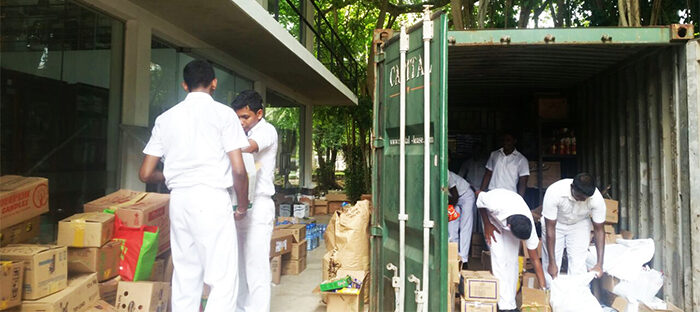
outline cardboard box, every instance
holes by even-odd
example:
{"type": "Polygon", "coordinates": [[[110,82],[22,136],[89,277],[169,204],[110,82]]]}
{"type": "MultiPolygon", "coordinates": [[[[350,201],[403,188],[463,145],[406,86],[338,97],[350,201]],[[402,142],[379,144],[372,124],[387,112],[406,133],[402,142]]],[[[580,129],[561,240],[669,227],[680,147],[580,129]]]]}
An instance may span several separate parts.
{"type": "Polygon", "coordinates": [[[315,206],[328,206],[328,201],[324,200],[316,199],[314,199],[313,204],[315,206]]]}
{"type": "Polygon", "coordinates": [[[281,256],[277,256],[270,259],[271,276],[271,280],[273,284],[278,285],[280,284],[281,278],[281,274],[282,258],[281,256]]]}
{"type": "MultiPolygon", "coordinates": [[[[529,259],[529,254],[527,246],[525,241],[521,241],[522,250],[521,248],[521,250],[523,255],[525,259],[529,259]]],[[[541,259],[542,257],[542,244],[541,240],[538,244],[537,249],[536,247],[538,257],[541,259]]]]}
{"type": "Polygon", "coordinates": [[[326,194],[325,199],[326,201],[331,202],[335,201],[336,202],[343,202],[348,201],[347,195],[345,193],[339,192],[333,192],[326,194]]]}
{"type": "Polygon", "coordinates": [[[100,299],[99,296],[98,284],[95,273],[77,276],[70,279],[66,288],[49,296],[36,300],[26,300],[22,302],[21,312],[44,312],[83,311],[91,304],[100,299]]]}
{"type": "Polygon", "coordinates": [[[447,302],[448,311],[455,311],[460,309],[458,306],[459,301],[457,300],[456,299],[456,292],[456,285],[452,283],[448,283],[447,302]]]}
{"type": "Polygon", "coordinates": [[[342,208],[342,203],[344,202],[336,201],[329,201],[328,208],[329,215],[334,213],[342,208]]]}
{"type": "Polygon", "coordinates": [[[552,310],[549,303],[549,294],[547,291],[533,288],[523,287],[518,295],[516,299],[521,312],[551,312],[552,310]]]}
{"type": "Polygon", "coordinates": [[[364,304],[365,292],[368,291],[368,284],[366,283],[368,276],[368,272],[364,271],[348,270],[339,269],[337,272],[337,276],[344,276],[349,275],[354,279],[362,281],[362,285],[358,294],[344,294],[332,292],[321,292],[319,286],[312,292],[319,293],[327,297],[327,307],[326,311],[331,312],[364,312],[364,304]]]}
{"type": "Polygon", "coordinates": [[[462,288],[461,290],[464,298],[468,301],[493,302],[497,302],[499,294],[498,289],[498,281],[489,271],[461,271],[462,279],[462,288]]]}
{"type": "Polygon", "coordinates": [[[460,312],[496,312],[498,311],[496,302],[490,302],[468,301],[461,297],[460,312]]]}
{"type": "Polygon", "coordinates": [[[169,283],[157,282],[147,282],[143,281],[137,282],[129,282],[121,281],[118,286],[116,307],[118,311],[128,312],[133,311],[166,311],[169,305],[171,294],[171,289],[169,283]],[[134,310],[134,307],[143,307],[142,309],[134,310]]]}
{"type": "Polygon", "coordinates": [[[610,294],[611,298],[612,298],[610,306],[618,311],[626,311],[629,301],[624,297],[617,296],[610,294]]]}
{"type": "Polygon", "coordinates": [[[560,97],[542,97],[538,99],[538,114],[542,119],[556,120],[567,119],[569,115],[569,107],[566,98],[560,97]]]}
{"type": "Polygon", "coordinates": [[[122,277],[118,276],[114,278],[104,282],[99,283],[98,287],[99,289],[100,298],[104,300],[108,303],[112,305],[116,305],[116,299],[118,287],[119,282],[121,282],[121,278],[122,277]]]}
{"type": "Polygon", "coordinates": [[[73,247],[100,247],[112,239],[114,232],[114,215],[108,213],[96,212],[90,213],[79,213],[58,222],[58,234],[57,245],[73,247]]]}
{"type": "Polygon", "coordinates": [[[298,260],[306,257],[307,253],[307,242],[308,241],[304,240],[302,242],[298,243],[292,243],[292,247],[290,253],[285,254],[282,256],[284,260],[298,260]]]}
{"type": "Polygon", "coordinates": [[[608,199],[604,199],[606,206],[606,218],[605,222],[607,223],[611,223],[615,224],[618,223],[618,208],[619,204],[618,201],[608,199]]]}
{"type": "Polygon", "coordinates": [[[522,277],[522,285],[523,287],[540,289],[541,287],[535,273],[524,273],[522,277]]]}
{"type": "Polygon", "coordinates": [[[150,193],[127,190],[123,189],[90,202],[84,205],[85,212],[101,212],[106,209],[110,209],[115,210],[115,213],[126,226],[133,227],[140,227],[144,225],[157,226],[159,230],[159,238],[158,255],[166,252],[170,247],[170,238],[169,231],[170,227],[169,218],[169,194],[150,193]]]}
{"type": "Polygon", "coordinates": [[[305,218],[287,217],[283,217],[279,216],[281,217],[277,217],[276,222],[278,223],[299,224],[315,224],[316,222],[315,218],[305,218]]]}
{"type": "Polygon", "coordinates": [[[639,312],[682,312],[683,310],[668,302],[666,302],[668,308],[664,309],[653,309],[642,303],[639,304],[639,312]]]}
{"type": "Polygon", "coordinates": [[[49,211],[48,203],[49,197],[48,179],[36,177],[24,177],[12,175],[0,176],[0,220],[2,220],[0,228],[6,228],[26,221],[49,211]]]}
{"type": "Polygon", "coordinates": [[[290,224],[286,225],[281,225],[273,230],[285,234],[289,234],[293,236],[293,242],[299,243],[305,240],[306,234],[306,228],[305,224],[290,224]]]}
{"type": "Polygon", "coordinates": [[[97,273],[97,279],[100,282],[113,278],[119,274],[119,264],[121,252],[121,244],[115,241],[111,241],[99,248],[90,247],[88,248],[68,248],[68,271],[71,273],[97,273]]]}
{"type": "Polygon", "coordinates": [[[22,300],[22,291],[24,272],[24,264],[20,261],[0,261],[0,310],[2,310],[16,306],[21,304],[22,300]]]}
{"type": "Polygon", "coordinates": [[[634,239],[634,235],[629,231],[624,231],[624,230],[620,232],[622,238],[625,239],[629,240],[634,239]]]}
{"type": "Polygon", "coordinates": [[[482,251],[481,258],[481,262],[483,270],[487,271],[491,271],[491,258],[490,251],[482,251]]]}
{"type": "MultiPolygon", "coordinates": [[[[556,161],[552,162],[542,162],[542,188],[547,188],[552,184],[562,179],[561,172],[561,163],[556,161]]],[[[529,161],[528,163],[529,165],[530,175],[528,179],[528,188],[538,188],[538,170],[537,161],[529,161]]]]}
{"type": "Polygon", "coordinates": [[[483,249],[482,245],[471,245],[470,248],[470,256],[473,258],[480,258],[482,254],[483,250],[483,249]]]}
{"type": "Polygon", "coordinates": [[[165,282],[170,282],[164,280],[166,263],[166,260],[161,258],[157,258],[154,262],[152,269],[152,273],[149,279],[149,281],[165,282]]]}
{"type": "Polygon", "coordinates": [[[449,284],[459,284],[460,277],[460,273],[461,265],[460,267],[461,260],[458,251],[458,247],[459,247],[457,242],[448,242],[448,270],[449,268],[448,275],[448,279],[452,282],[449,284]]]}
{"type": "Polygon", "coordinates": [[[39,235],[40,224],[41,220],[41,216],[37,216],[30,219],[14,225],[4,228],[0,232],[0,247],[3,247],[12,244],[28,243],[39,235]]]}
{"type": "Polygon", "coordinates": [[[600,284],[601,288],[613,294],[613,290],[615,286],[620,283],[619,279],[610,275],[606,273],[604,273],[602,277],[600,279],[600,284]]]}
{"type": "Polygon", "coordinates": [[[281,255],[291,252],[292,243],[293,239],[293,235],[287,233],[281,232],[275,229],[272,234],[270,245],[270,258],[281,255]]]}
{"type": "Polygon", "coordinates": [[[174,270],[174,266],[172,261],[172,257],[170,253],[171,252],[169,252],[165,254],[158,257],[163,257],[165,260],[165,267],[163,281],[166,282],[171,283],[173,275],[174,270]]]}
{"type": "Polygon", "coordinates": [[[325,205],[321,206],[314,206],[314,214],[317,215],[326,215],[330,212],[329,211],[328,205],[325,205]]]}
{"type": "Polygon", "coordinates": [[[281,272],[282,275],[297,275],[304,271],[306,268],[306,257],[296,260],[291,259],[282,261],[281,272]]]}
{"type": "Polygon", "coordinates": [[[0,248],[0,260],[23,261],[25,270],[23,290],[23,300],[33,300],[41,298],[57,292],[67,287],[67,247],[63,246],[49,245],[26,245],[18,244],[0,248]]]}
{"type": "Polygon", "coordinates": [[[94,303],[92,303],[86,312],[117,312],[117,309],[111,304],[103,300],[99,300],[94,303]]]}

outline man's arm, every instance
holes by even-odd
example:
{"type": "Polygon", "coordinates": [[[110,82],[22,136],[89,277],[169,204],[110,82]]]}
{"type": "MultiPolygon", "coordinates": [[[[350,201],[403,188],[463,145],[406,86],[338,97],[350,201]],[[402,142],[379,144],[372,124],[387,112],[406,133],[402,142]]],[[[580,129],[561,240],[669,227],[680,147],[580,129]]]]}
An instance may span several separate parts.
{"type": "Polygon", "coordinates": [[[238,214],[245,214],[247,211],[249,203],[248,196],[248,178],[242,157],[242,153],[240,149],[236,149],[227,153],[231,162],[234,184],[234,191],[235,189],[238,204],[237,211],[238,214]]]}
{"type": "Polygon", "coordinates": [[[139,178],[142,182],[150,184],[157,184],[165,181],[164,177],[162,172],[156,169],[157,166],[160,160],[160,157],[149,155],[145,155],[139,173],[139,178]]]}
{"type": "Polygon", "coordinates": [[[520,176],[518,182],[518,192],[522,198],[523,197],[524,197],[526,190],[529,177],[530,176],[526,175],[524,176],[520,176]]]}
{"type": "Polygon", "coordinates": [[[452,205],[456,205],[458,201],[459,197],[459,195],[458,191],[456,187],[453,187],[449,189],[450,195],[448,199],[448,203],[452,205]]]}
{"type": "Polygon", "coordinates": [[[594,270],[598,272],[597,277],[601,277],[603,272],[604,253],[605,243],[604,223],[597,223],[593,222],[594,233],[596,249],[597,253],[597,262],[595,266],[588,271],[594,271],[594,270]]]}
{"type": "Polygon", "coordinates": [[[491,241],[493,238],[493,242],[497,242],[493,233],[494,231],[500,233],[501,233],[490,221],[487,210],[484,208],[478,208],[479,213],[481,216],[484,226],[484,234],[486,241],[489,246],[491,245],[491,241]]]}
{"type": "Polygon", "coordinates": [[[240,150],[244,153],[255,153],[259,151],[259,149],[258,145],[256,141],[252,139],[248,139],[249,145],[249,146],[240,150]]]}
{"type": "Polygon", "coordinates": [[[556,224],[557,220],[552,220],[545,217],[546,235],[546,245],[549,263],[547,268],[548,272],[552,278],[555,278],[558,274],[559,269],[556,262],[555,246],[556,240],[556,224]]]}
{"type": "Polygon", "coordinates": [[[532,262],[534,267],[535,273],[539,282],[541,288],[545,288],[546,286],[546,280],[545,280],[542,266],[541,261],[538,254],[537,249],[528,249],[527,251],[530,259],[532,262]]]}
{"type": "Polygon", "coordinates": [[[483,177],[480,190],[483,191],[487,191],[492,175],[492,171],[488,169],[486,169],[483,177]]]}

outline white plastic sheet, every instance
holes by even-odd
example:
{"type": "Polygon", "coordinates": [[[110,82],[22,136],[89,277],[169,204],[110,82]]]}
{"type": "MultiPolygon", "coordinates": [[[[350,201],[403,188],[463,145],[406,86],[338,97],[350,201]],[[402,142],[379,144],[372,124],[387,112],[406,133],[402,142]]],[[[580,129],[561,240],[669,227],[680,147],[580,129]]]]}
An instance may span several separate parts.
{"type": "MultiPolygon", "coordinates": [[[[605,249],[603,271],[622,280],[636,280],[643,265],[647,263],[653,258],[655,250],[654,240],[650,239],[640,239],[632,240],[618,239],[616,244],[605,245],[605,249]]],[[[586,263],[589,269],[593,267],[597,261],[597,255],[595,246],[590,246],[586,263]]]]}
{"type": "Polygon", "coordinates": [[[552,281],[551,285],[550,300],[550,304],[554,312],[603,312],[602,308],[597,300],[590,291],[589,285],[591,281],[595,276],[597,272],[588,272],[588,273],[577,275],[560,275],[552,281]]]}

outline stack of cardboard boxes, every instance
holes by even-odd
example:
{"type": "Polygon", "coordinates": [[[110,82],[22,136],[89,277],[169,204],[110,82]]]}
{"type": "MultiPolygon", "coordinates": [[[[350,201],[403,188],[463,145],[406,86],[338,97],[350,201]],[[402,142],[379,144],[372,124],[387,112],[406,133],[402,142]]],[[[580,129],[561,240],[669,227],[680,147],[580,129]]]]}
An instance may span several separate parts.
{"type": "Polygon", "coordinates": [[[30,242],[39,235],[40,215],[49,211],[48,201],[49,195],[48,180],[44,178],[34,177],[25,177],[8,175],[6,176],[0,176],[0,220],[0,247],[10,244],[16,244],[30,242]]]}
{"type": "Polygon", "coordinates": [[[338,210],[343,207],[342,206],[343,202],[347,202],[348,200],[347,195],[344,193],[336,192],[333,192],[326,194],[325,199],[327,201],[328,205],[328,213],[331,214],[335,213],[338,210]]]}
{"type": "Polygon", "coordinates": [[[282,257],[281,268],[281,275],[298,275],[306,269],[306,255],[307,251],[306,230],[306,224],[287,224],[276,227],[273,233],[276,232],[283,236],[286,235],[291,235],[292,239],[288,253],[284,253],[282,257]]]}
{"type": "Polygon", "coordinates": [[[488,271],[469,271],[465,270],[461,272],[462,278],[460,285],[460,311],[465,312],[474,312],[497,311],[497,304],[499,296],[498,280],[488,271]]]}
{"type": "Polygon", "coordinates": [[[280,282],[282,271],[282,255],[292,252],[291,251],[294,238],[292,234],[287,233],[280,231],[276,228],[272,234],[270,245],[270,265],[271,269],[272,281],[275,284],[279,284],[280,282]]]}

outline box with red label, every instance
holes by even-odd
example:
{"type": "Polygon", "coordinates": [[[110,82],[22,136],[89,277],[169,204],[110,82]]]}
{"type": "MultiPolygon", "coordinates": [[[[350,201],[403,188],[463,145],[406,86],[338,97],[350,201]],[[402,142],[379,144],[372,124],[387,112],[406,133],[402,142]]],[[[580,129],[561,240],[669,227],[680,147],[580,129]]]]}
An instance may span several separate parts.
{"type": "Polygon", "coordinates": [[[169,194],[164,194],[132,191],[123,189],[90,202],[84,205],[85,212],[103,211],[106,209],[114,210],[117,217],[122,221],[124,225],[131,227],[139,227],[144,225],[157,226],[159,229],[159,242],[158,254],[162,254],[170,248],[169,221],[169,194]]]}
{"type": "Polygon", "coordinates": [[[89,247],[91,248],[68,248],[68,271],[72,273],[97,273],[97,279],[100,282],[113,278],[119,274],[119,265],[121,244],[116,241],[111,241],[99,248],[89,247]]]}
{"type": "Polygon", "coordinates": [[[18,224],[49,211],[48,202],[49,196],[48,179],[37,177],[26,177],[10,175],[5,176],[0,176],[0,221],[1,219],[0,228],[6,228],[18,224]]]}

